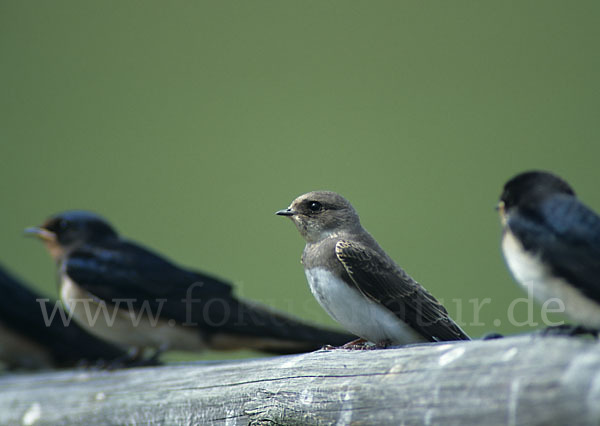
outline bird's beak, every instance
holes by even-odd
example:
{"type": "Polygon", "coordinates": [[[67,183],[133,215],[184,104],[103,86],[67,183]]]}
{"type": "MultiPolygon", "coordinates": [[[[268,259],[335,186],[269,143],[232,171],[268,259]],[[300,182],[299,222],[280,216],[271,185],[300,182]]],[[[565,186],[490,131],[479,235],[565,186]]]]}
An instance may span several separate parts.
{"type": "Polygon", "coordinates": [[[56,234],[41,227],[29,227],[24,230],[25,234],[35,236],[42,240],[50,242],[55,242],[56,240],[56,234]]]}
{"type": "Polygon", "coordinates": [[[504,201],[498,201],[500,202],[496,205],[495,210],[499,212],[499,214],[503,214],[505,209],[505,205],[504,201]]]}
{"type": "Polygon", "coordinates": [[[296,213],[297,212],[291,209],[292,208],[288,208],[286,209],[280,210],[275,213],[276,215],[285,216],[294,216],[296,213]]]}
{"type": "Polygon", "coordinates": [[[504,201],[500,201],[496,207],[497,212],[498,211],[500,219],[502,226],[506,226],[508,219],[505,207],[505,205],[504,201]]]}

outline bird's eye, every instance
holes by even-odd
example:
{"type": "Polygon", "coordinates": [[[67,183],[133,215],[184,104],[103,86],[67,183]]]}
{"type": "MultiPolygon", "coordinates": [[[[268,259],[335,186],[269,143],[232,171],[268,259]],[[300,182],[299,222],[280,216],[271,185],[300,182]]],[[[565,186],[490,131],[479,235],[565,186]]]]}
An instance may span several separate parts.
{"type": "Polygon", "coordinates": [[[321,211],[323,208],[322,204],[316,201],[311,201],[308,206],[311,211],[316,212],[321,211]]]}
{"type": "Polygon", "coordinates": [[[63,219],[59,221],[58,226],[59,230],[65,230],[67,229],[69,225],[68,221],[63,219]]]}

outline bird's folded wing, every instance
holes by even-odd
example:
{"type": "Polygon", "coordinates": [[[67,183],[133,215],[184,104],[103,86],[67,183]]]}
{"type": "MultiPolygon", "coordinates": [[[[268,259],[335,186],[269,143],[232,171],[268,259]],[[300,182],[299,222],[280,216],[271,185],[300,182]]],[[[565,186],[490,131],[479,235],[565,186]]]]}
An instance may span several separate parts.
{"type": "Polygon", "coordinates": [[[538,254],[550,267],[552,272],[556,275],[563,278],[577,288],[584,294],[600,303],[600,217],[574,197],[558,195],[545,200],[536,211],[526,211],[522,214],[512,216],[509,220],[509,226],[511,230],[520,240],[523,244],[525,249],[538,254]]]}
{"type": "Polygon", "coordinates": [[[137,310],[146,305],[154,313],[161,309],[161,315],[182,322],[190,320],[185,308],[184,300],[194,300],[196,310],[206,306],[207,302],[212,301],[210,311],[228,310],[227,303],[231,297],[231,285],[210,276],[186,270],[177,266],[145,249],[130,243],[120,242],[119,246],[84,247],[71,253],[63,263],[62,269],[73,282],[94,296],[114,305],[118,300],[129,301],[137,310]],[[224,303],[216,303],[221,299],[224,303]]]}
{"type": "MultiPolygon", "coordinates": [[[[121,243],[117,249],[109,246],[83,248],[72,253],[63,265],[64,271],[77,284],[92,295],[114,306],[119,299],[124,300],[119,307],[128,307],[125,301],[131,300],[134,308],[139,310],[146,303],[153,315],[159,312],[162,319],[174,319],[177,323],[197,326],[207,333],[228,333],[245,337],[252,336],[270,339],[309,343],[305,350],[315,349],[325,344],[341,344],[351,340],[354,336],[327,330],[305,324],[286,315],[253,303],[240,301],[231,294],[231,286],[213,277],[180,268],[142,248],[132,244],[124,247],[121,243]]],[[[275,351],[286,351],[274,345],[271,349],[275,351]]]]}
{"type": "Polygon", "coordinates": [[[367,297],[385,306],[397,316],[430,341],[469,340],[468,336],[450,319],[446,310],[435,298],[398,266],[375,251],[359,243],[343,240],[336,243],[336,254],[357,289],[367,297]]]}

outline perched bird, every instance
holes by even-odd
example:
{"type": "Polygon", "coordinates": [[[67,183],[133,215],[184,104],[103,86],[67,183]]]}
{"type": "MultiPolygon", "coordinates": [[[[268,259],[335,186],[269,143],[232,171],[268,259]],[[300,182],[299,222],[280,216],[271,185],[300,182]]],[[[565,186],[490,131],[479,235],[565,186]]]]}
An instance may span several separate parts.
{"type": "Polygon", "coordinates": [[[0,291],[2,295],[0,299],[0,361],[6,368],[13,369],[19,368],[28,369],[63,367],[70,367],[83,364],[109,363],[126,355],[124,351],[93,336],[68,319],[59,302],[50,300],[34,292],[0,267],[0,291]]]}
{"type": "Polygon", "coordinates": [[[518,175],[507,182],[500,197],[498,208],[503,227],[502,250],[508,266],[516,280],[542,302],[552,298],[558,298],[564,303],[565,313],[572,319],[585,327],[600,329],[600,217],[578,199],[570,185],[558,176],[542,171],[530,171],[518,175]]]}
{"type": "Polygon", "coordinates": [[[50,217],[43,225],[26,230],[42,239],[51,255],[58,264],[60,296],[67,309],[76,321],[93,334],[122,347],[133,348],[133,355],[140,357],[147,350],[154,351],[153,359],[164,350],[198,351],[209,348],[219,350],[246,348],[275,353],[299,353],[317,349],[327,344],[336,344],[347,341],[351,336],[310,326],[259,305],[237,299],[232,293],[232,287],[220,279],[198,272],[185,269],[141,246],[120,237],[111,225],[98,215],[84,211],[70,211],[50,217]]]}
{"type": "Polygon", "coordinates": [[[286,216],[292,220],[307,243],[302,256],[302,261],[311,291],[326,312],[348,330],[366,340],[379,345],[397,345],[415,342],[469,340],[468,336],[449,316],[446,310],[432,295],[413,279],[389,257],[370,234],[361,226],[357,212],[347,200],[334,192],[317,191],[301,195],[293,201],[289,208],[276,212],[277,215],[286,216]]]}

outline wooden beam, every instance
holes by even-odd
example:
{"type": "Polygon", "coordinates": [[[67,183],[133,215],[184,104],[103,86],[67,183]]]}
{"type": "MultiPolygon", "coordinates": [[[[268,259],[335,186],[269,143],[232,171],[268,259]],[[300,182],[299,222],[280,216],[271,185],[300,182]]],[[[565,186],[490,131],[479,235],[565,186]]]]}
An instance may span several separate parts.
{"type": "Polygon", "coordinates": [[[541,424],[600,425],[600,344],[592,339],[531,336],[520,336],[496,340],[423,345],[393,349],[361,351],[339,350],[317,352],[291,356],[222,362],[203,362],[111,371],[83,370],[56,371],[33,374],[6,374],[0,377],[0,424],[214,424],[379,424],[507,425],[541,424]]]}

